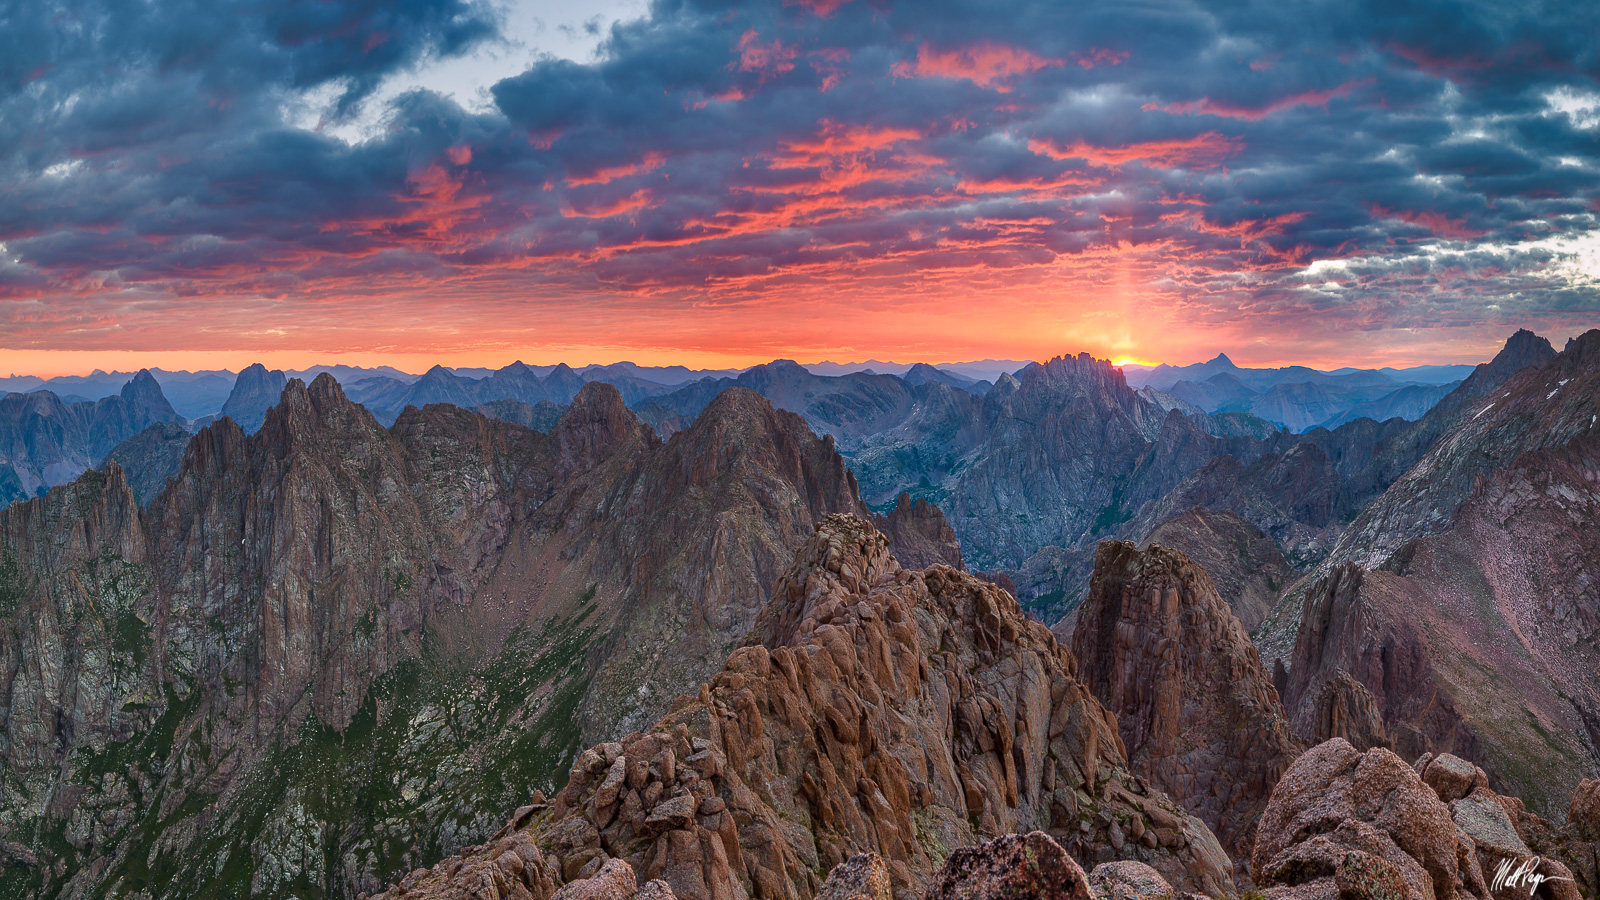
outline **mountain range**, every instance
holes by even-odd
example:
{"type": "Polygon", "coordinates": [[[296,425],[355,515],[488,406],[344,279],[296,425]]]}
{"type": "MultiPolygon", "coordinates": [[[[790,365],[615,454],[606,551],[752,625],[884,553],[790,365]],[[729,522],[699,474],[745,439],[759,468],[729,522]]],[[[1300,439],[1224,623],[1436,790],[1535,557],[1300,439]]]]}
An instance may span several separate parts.
{"type": "MultiPolygon", "coordinates": [[[[932,896],[974,852],[1001,853],[1007,834],[1039,831],[1028,852],[1084,861],[1083,896],[1120,896],[1117,878],[1220,898],[1255,889],[1275,898],[1501,896],[1484,875],[1503,859],[1541,855],[1545,872],[1592,893],[1600,883],[1600,697],[1593,688],[1600,628],[1600,330],[1564,346],[1518,331],[1491,362],[1411,387],[1447,391],[1418,418],[1358,419],[1297,433],[1240,410],[1208,411],[1166,390],[1206,372],[1164,372],[1165,389],[1085,353],[1028,365],[985,382],[931,367],[825,376],[788,361],[666,385],[636,375],[513,366],[475,378],[438,368],[408,383],[390,374],[304,379],[256,365],[237,376],[221,417],[197,422],[168,405],[154,373],[137,373],[116,396],[68,404],[47,390],[4,397],[4,451],[19,484],[0,518],[0,897],[524,897],[815,897],[860,869],[892,897],[932,896]],[[1390,893],[1342,888],[1360,875],[1390,893]]],[[[1346,372],[1259,387],[1392,380],[1390,373],[1346,372]]]]}

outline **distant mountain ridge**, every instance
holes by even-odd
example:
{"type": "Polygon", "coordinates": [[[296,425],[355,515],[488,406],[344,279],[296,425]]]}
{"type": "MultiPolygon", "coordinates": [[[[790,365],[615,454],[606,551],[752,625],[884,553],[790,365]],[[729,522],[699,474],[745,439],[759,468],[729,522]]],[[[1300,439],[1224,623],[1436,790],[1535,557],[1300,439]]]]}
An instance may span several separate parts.
{"type": "Polygon", "coordinates": [[[40,489],[68,482],[100,463],[114,447],[155,424],[178,422],[181,418],[167,400],[152,373],[142,369],[122,386],[117,394],[92,401],[66,402],[48,389],[0,396],[0,504],[35,495],[40,489]]]}
{"type": "MultiPolygon", "coordinates": [[[[703,380],[735,379],[750,369],[692,369],[681,365],[647,366],[625,361],[572,368],[564,364],[528,365],[518,362],[499,369],[437,366],[422,374],[411,374],[390,366],[367,367],[322,363],[302,370],[285,369],[284,375],[308,380],[325,372],[336,378],[349,394],[374,411],[382,421],[392,422],[406,405],[473,399],[477,405],[504,400],[569,403],[572,386],[569,371],[583,382],[602,381],[618,386],[631,406],[640,406],[646,399],[703,380]],[[525,383],[530,379],[545,380],[557,375],[556,384],[544,390],[525,383]],[[414,391],[409,387],[431,377],[431,382],[414,391]]],[[[1210,412],[1281,382],[1298,380],[1334,384],[1358,384],[1369,389],[1359,396],[1339,396],[1343,420],[1317,419],[1302,411],[1244,410],[1298,431],[1317,423],[1332,427],[1358,415],[1413,414],[1423,395],[1398,396],[1385,408],[1350,412],[1351,405],[1381,400],[1381,386],[1402,387],[1447,383],[1454,376],[1465,377],[1471,366],[1421,366],[1408,369],[1341,369],[1325,372],[1299,367],[1279,369],[1243,369],[1222,354],[1213,360],[1192,366],[1125,367],[1130,386],[1167,392],[1210,412]],[[1194,386],[1221,372],[1244,378],[1254,387],[1220,392],[1194,386]]],[[[925,362],[904,363],[872,359],[857,363],[804,363],[804,369],[817,376],[893,375],[915,385],[934,379],[981,394],[1002,375],[1015,374],[1033,363],[1021,360],[987,360],[933,364],[925,362]]],[[[180,416],[201,423],[220,415],[240,376],[228,370],[191,371],[150,370],[180,416]]],[[[45,378],[23,374],[0,379],[0,392],[26,392],[46,388],[69,402],[114,396],[134,373],[97,370],[88,375],[45,378]]]]}

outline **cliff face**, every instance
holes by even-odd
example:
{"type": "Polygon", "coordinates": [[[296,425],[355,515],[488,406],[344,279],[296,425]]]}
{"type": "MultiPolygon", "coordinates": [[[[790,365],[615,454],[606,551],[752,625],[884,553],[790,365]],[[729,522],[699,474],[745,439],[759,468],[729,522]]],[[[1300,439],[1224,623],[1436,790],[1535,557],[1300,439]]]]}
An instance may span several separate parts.
{"type": "Polygon", "coordinates": [[[581,745],[582,732],[659,715],[672,693],[709,674],[753,624],[778,572],[823,514],[864,511],[840,458],[797,419],[749,393],[723,398],[667,445],[635,420],[609,385],[584,386],[549,436],[442,405],[408,410],[387,431],[325,375],[308,385],[291,380],[254,435],[223,419],[196,435],[171,486],[141,513],[118,465],[0,513],[7,639],[0,648],[2,828],[41,862],[0,869],[0,887],[46,897],[142,891],[158,898],[250,892],[261,897],[353,896],[495,828],[494,812],[555,783],[581,745]]]}
{"type": "Polygon", "coordinates": [[[1042,625],[1027,620],[1010,596],[977,578],[943,567],[907,572],[891,558],[886,539],[860,517],[826,518],[784,573],[752,636],[698,692],[683,696],[651,727],[581,753],[564,788],[546,805],[537,798],[492,840],[408,877],[388,897],[449,898],[474,885],[505,885],[492,896],[550,897],[565,882],[562,896],[588,896],[597,883],[634,884],[660,878],[677,898],[813,898],[830,869],[862,851],[883,857],[894,896],[917,897],[953,850],[999,834],[1043,828],[1080,860],[1143,860],[1176,885],[1218,896],[1232,891],[1229,861],[1208,830],[1130,772],[1114,720],[1074,675],[1075,659],[1042,625]]]}
{"type": "Polygon", "coordinates": [[[1155,545],[1141,551],[1126,541],[1101,543],[1088,596],[1079,610],[1072,642],[1082,680],[1115,717],[1132,770],[1166,792],[1210,826],[1237,861],[1246,862],[1255,837],[1255,823],[1280,777],[1299,753],[1278,696],[1244,628],[1222,600],[1205,571],[1175,551],[1155,545]]]}

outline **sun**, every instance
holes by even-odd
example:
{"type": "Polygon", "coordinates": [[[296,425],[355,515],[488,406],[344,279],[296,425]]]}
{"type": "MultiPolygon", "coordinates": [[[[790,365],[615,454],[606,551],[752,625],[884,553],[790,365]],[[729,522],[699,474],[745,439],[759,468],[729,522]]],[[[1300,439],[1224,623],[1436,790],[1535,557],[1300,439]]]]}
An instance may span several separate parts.
{"type": "Polygon", "coordinates": [[[1116,367],[1132,366],[1149,367],[1154,368],[1158,363],[1143,360],[1131,357],[1120,357],[1112,360],[1112,365],[1116,367]]]}

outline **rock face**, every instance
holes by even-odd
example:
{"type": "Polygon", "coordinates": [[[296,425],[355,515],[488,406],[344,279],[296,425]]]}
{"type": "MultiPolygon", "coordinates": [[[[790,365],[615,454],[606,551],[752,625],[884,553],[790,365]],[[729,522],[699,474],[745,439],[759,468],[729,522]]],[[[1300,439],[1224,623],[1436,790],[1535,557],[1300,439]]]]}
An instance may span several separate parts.
{"type": "MultiPolygon", "coordinates": [[[[386,896],[453,897],[462,873],[493,862],[518,840],[534,844],[558,883],[583,877],[620,858],[642,879],[661,878],[678,898],[811,898],[824,890],[824,873],[865,851],[883,858],[896,898],[918,896],[962,846],[1017,831],[1043,830],[1083,859],[1144,861],[1173,883],[1218,896],[1231,892],[1230,862],[1208,830],[1128,771],[1114,720],[1074,676],[1075,658],[1041,625],[1026,619],[1010,596],[971,576],[941,566],[915,573],[897,567],[885,538],[859,517],[831,516],[797,554],[751,637],[757,642],[734,651],[723,670],[649,728],[583,752],[549,807],[512,820],[497,843],[471,847],[386,896]]],[[[983,859],[970,857],[965,871],[985,870],[983,859]]],[[[1005,838],[1033,847],[1041,837],[1005,838]]]]}
{"type": "Polygon", "coordinates": [[[121,388],[120,394],[90,402],[66,403],[49,390],[0,395],[0,504],[34,496],[43,489],[72,481],[89,468],[99,464],[113,448],[153,425],[180,421],[148,370],[141,370],[121,388]]]}
{"type": "Polygon", "coordinates": [[[1573,872],[1557,860],[1536,857],[1517,829],[1548,828],[1526,817],[1519,799],[1494,794],[1482,769],[1454,756],[1425,754],[1413,769],[1387,749],[1375,748],[1363,753],[1337,737],[1314,748],[1297,760],[1275,790],[1263,816],[1251,863],[1253,876],[1269,897],[1411,898],[1415,900],[1473,897],[1479,900],[1542,897],[1552,900],[1577,900],[1579,894],[1573,872]],[[1527,882],[1507,875],[1525,865],[1541,882],[1527,882]]]}
{"type": "Polygon", "coordinates": [[[268,410],[278,402],[288,380],[284,372],[280,370],[269,370],[259,363],[255,363],[242,370],[236,378],[233,389],[221,411],[221,416],[231,418],[247,434],[252,434],[262,426],[268,410]]]}
{"type": "Polygon", "coordinates": [[[960,547],[953,530],[938,507],[921,498],[913,502],[909,494],[903,492],[897,499],[895,508],[886,516],[874,515],[874,525],[888,537],[895,557],[905,567],[919,569],[938,564],[964,569],[960,547]]]}
{"type": "Polygon", "coordinates": [[[1285,559],[1272,538],[1235,513],[1196,507],[1154,528],[1145,542],[1173,548],[1203,568],[1228,606],[1247,631],[1259,624],[1272,609],[1279,595],[1299,575],[1285,559]]]}
{"type": "Polygon", "coordinates": [[[408,410],[387,430],[325,375],[308,385],[292,379],[253,436],[228,419],[204,428],[188,446],[178,476],[141,511],[120,464],[0,512],[0,826],[42,864],[0,867],[0,896],[89,897],[116,888],[152,896],[354,897],[496,829],[498,811],[560,784],[588,729],[614,735],[663,713],[671,697],[711,675],[755,623],[778,575],[824,514],[865,511],[841,458],[793,417],[747,391],[719,397],[691,427],[664,444],[634,419],[610,385],[586,385],[548,436],[445,405],[408,410]]]}
{"type": "Polygon", "coordinates": [[[1126,542],[1101,543],[1088,596],[1079,610],[1072,643],[1083,681],[1115,717],[1132,768],[1206,823],[1236,859],[1245,860],[1254,841],[1254,826],[1273,788],[1300,750],[1290,733],[1278,695],[1243,627],[1221,599],[1205,571],[1174,550],[1154,545],[1143,551],[1126,542]]]}
{"type": "MultiPolygon", "coordinates": [[[[1453,754],[1473,762],[1540,815],[1559,820],[1580,780],[1600,774],[1594,749],[1600,736],[1600,686],[1589,674],[1600,665],[1600,530],[1593,525],[1600,513],[1600,426],[1600,331],[1590,331],[1536,369],[1526,367],[1464,408],[1458,424],[1349,526],[1329,561],[1308,586],[1285,682],[1284,700],[1296,733],[1308,740],[1331,736],[1338,717],[1366,742],[1382,741],[1408,759],[1428,752],[1453,754]],[[1376,729],[1366,708],[1375,709],[1384,729],[1376,729]]],[[[1537,360],[1539,341],[1518,340],[1537,360]]]]}

